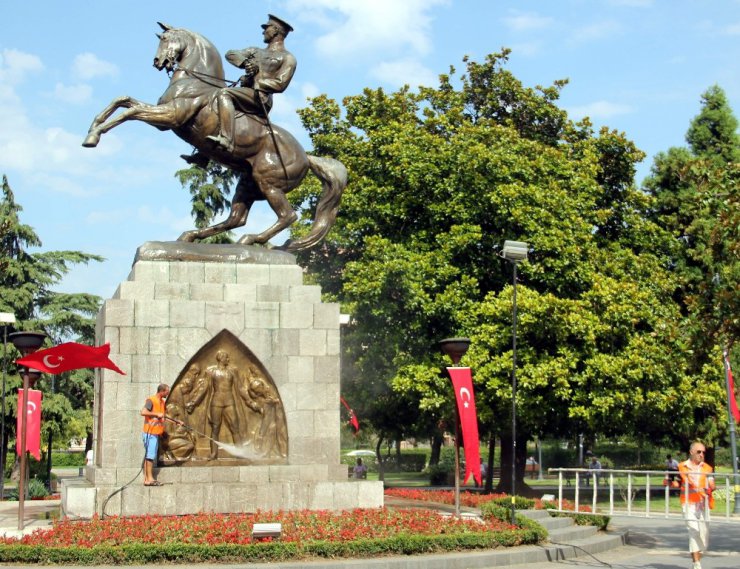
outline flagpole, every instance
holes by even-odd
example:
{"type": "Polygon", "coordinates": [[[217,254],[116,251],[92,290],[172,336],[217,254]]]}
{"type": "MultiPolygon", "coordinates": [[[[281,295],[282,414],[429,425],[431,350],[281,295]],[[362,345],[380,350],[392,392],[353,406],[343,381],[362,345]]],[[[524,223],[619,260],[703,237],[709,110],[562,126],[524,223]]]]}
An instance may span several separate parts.
{"type": "MultiPolygon", "coordinates": [[[[36,380],[40,375],[40,371],[32,370],[26,365],[18,369],[23,378],[23,387],[22,408],[18,409],[17,414],[21,420],[20,447],[20,478],[18,486],[19,509],[18,514],[18,530],[22,532],[24,525],[25,480],[27,467],[27,455],[26,448],[28,415],[27,411],[28,401],[28,394],[31,374],[36,380]]],[[[16,332],[10,335],[11,340],[17,349],[25,356],[37,351],[47,336],[42,332],[16,332]]]]}
{"type": "Polygon", "coordinates": [[[729,356],[726,346],[723,351],[727,397],[728,416],[732,462],[734,478],[734,514],[740,514],[740,480],[738,472],[737,447],[736,444],[736,427],[731,402],[736,395],[732,392],[730,378],[731,371],[729,361],[729,356]]]}

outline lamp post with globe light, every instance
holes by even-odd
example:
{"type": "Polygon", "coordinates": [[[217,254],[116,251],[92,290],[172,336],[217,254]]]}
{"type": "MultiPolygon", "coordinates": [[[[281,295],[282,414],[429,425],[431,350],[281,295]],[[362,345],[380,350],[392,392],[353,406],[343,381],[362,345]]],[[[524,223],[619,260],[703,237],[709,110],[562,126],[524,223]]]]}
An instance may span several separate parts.
{"type": "MultiPolygon", "coordinates": [[[[439,341],[438,345],[441,351],[450,358],[456,367],[462,357],[467,351],[471,342],[469,338],[449,338],[439,341]]],[[[460,420],[456,404],[455,407],[455,470],[454,474],[455,486],[455,516],[460,518],[460,466],[459,451],[460,447],[459,434],[459,424],[460,420]]]]}
{"type": "Polygon", "coordinates": [[[516,506],[515,502],[516,490],[516,453],[517,449],[516,436],[516,419],[517,403],[516,399],[517,391],[516,368],[517,362],[516,358],[517,320],[517,267],[520,262],[527,260],[529,246],[527,242],[509,241],[505,241],[501,256],[505,259],[513,264],[513,297],[512,320],[512,434],[511,481],[511,524],[515,523],[515,514],[516,506]]]}
{"type": "MultiPolygon", "coordinates": [[[[27,467],[27,457],[26,446],[28,418],[27,414],[28,400],[28,391],[42,373],[26,366],[19,366],[18,370],[23,378],[23,392],[22,403],[19,407],[18,414],[23,413],[22,428],[19,435],[20,453],[20,478],[18,488],[19,509],[18,514],[18,530],[23,531],[25,498],[27,467]]],[[[41,346],[47,334],[41,332],[14,332],[8,336],[16,348],[25,356],[37,351],[41,346]]]]}

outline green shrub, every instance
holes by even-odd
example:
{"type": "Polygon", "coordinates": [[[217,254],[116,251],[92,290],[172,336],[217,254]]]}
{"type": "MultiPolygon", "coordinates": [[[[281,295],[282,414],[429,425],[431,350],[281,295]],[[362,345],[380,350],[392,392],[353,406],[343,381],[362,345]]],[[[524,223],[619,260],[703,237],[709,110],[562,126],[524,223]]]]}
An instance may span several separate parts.
{"type": "MultiPolygon", "coordinates": [[[[515,503],[516,509],[532,509],[535,507],[536,501],[533,499],[520,496],[515,496],[516,500],[515,503]]],[[[500,497],[494,498],[489,502],[502,507],[509,508],[511,507],[511,497],[509,496],[500,497]]]]}
{"type": "Polygon", "coordinates": [[[53,467],[66,468],[75,468],[86,466],[86,458],[84,452],[52,452],[52,461],[53,467]]]}
{"type": "MultiPolygon", "coordinates": [[[[454,448],[443,448],[441,452],[440,459],[438,464],[428,466],[426,471],[429,476],[431,486],[444,486],[454,484],[455,461],[454,448]]],[[[460,473],[465,472],[465,466],[464,455],[461,449],[460,458],[460,473]]]]}
{"type": "MultiPolygon", "coordinates": [[[[554,512],[549,512],[552,517],[568,517],[574,520],[575,525],[591,525],[595,526],[600,530],[606,530],[610,521],[610,517],[605,515],[598,514],[580,513],[554,512]]],[[[549,509],[549,505],[545,507],[549,509]]]]}
{"type": "Polygon", "coordinates": [[[47,488],[45,483],[41,480],[37,478],[33,478],[29,480],[28,487],[28,497],[31,499],[39,498],[43,498],[49,495],[50,493],[47,488]]]}
{"type": "MultiPolygon", "coordinates": [[[[44,498],[50,494],[45,484],[42,480],[35,478],[30,478],[28,485],[28,490],[27,495],[29,499],[44,498]]],[[[10,488],[11,489],[5,488],[4,493],[5,499],[13,501],[18,500],[18,487],[10,488]]]]}
{"type": "MultiPolygon", "coordinates": [[[[528,543],[538,543],[546,539],[548,535],[547,531],[542,525],[520,513],[515,513],[516,524],[527,534],[528,543]]],[[[510,498],[507,498],[509,507],[502,505],[501,500],[492,500],[481,505],[481,512],[484,519],[495,518],[507,522],[511,520],[510,498]]],[[[535,501],[517,496],[516,502],[518,507],[527,508],[526,506],[520,506],[520,500],[523,502],[531,501],[533,506],[535,501]]]]}

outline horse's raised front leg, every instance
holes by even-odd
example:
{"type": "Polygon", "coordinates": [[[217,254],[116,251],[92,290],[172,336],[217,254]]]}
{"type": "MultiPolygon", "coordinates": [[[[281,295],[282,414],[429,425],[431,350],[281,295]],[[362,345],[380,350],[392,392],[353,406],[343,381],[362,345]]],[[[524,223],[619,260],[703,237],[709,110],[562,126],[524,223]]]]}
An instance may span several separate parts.
{"type": "Polygon", "coordinates": [[[99,142],[100,136],[124,122],[131,120],[138,120],[161,128],[173,128],[179,125],[176,106],[172,103],[161,105],[152,105],[141,102],[129,97],[121,97],[116,99],[97,116],[91,126],[87,136],[83,142],[84,147],[95,147],[99,142]],[[126,109],[112,119],[105,122],[117,109],[126,107],[126,109]]]}
{"type": "Polygon", "coordinates": [[[93,120],[88,132],[88,136],[82,144],[86,147],[95,147],[99,141],[99,135],[98,130],[100,125],[104,123],[114,112],[120,108],[129,108],[135,105],[142,104],[141,102],[129,96],[122,96],[116,98],[97,115],[93,120]],[[96,136],[91,136],[94,132],[96,136]]]}

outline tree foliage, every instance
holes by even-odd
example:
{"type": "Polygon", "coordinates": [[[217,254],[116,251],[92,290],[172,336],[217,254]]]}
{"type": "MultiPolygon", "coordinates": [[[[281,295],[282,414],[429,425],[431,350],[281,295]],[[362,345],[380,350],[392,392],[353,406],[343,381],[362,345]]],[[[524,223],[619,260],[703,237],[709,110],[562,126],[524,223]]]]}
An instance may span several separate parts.
{"type": "MultiPolygon", "coordinates": [[[[23,208],[17,202],[6,177],[3,176],[0,200],[0,265],[3,269],[0,273],[0,311],[13,313],[17,321],[15,329],[43,331],[48,335],[47,346],[70,340],[90,344],[94,343],[94,319],[100,307],[100,297],[85,293],[64,293],[54,289],[74,264],[102,261],[102,257],[77,251],[41,251],[42,242],[32,227],[22,223],[20,217],[23,208]]],[[[91,429],[92,387],[92,372],[87,369],[56,379],[56,394],[51,393],[50,386],[51,378],[45,377],[35,385],[44,391],[42,438],[46,442],[50,433],[57,443],[66,443],[72,437],[85,436],[80,428],[91,429]]],[[[7,379],[6,393],[12,393],[22,384],[12,362],[20,356],[9,343],[7,360],[3,363],[11,373],[7,379]]],[[[5,418],[7,438],[12,437],[15,429],[15,407],[10,396],[5,418]]]]}
{"type": "MultiPolygon", "coordinates": [[[[222,213],[230,204],[228,196],[231,192],[231,187],[237,177],[236,173],[215,162],[209,161],[204,167],[196,164],[178,171],[175,175],[182,186],[187,188],[191,195],[191,212],[193,216],[196,228],[200,229],[210,226],[216,217],[222,213]]],[[[217,234],[202,241],[208,243],[232,243],[231,232],[217,234]]]]}
{"type": "Polygon", "coordinates": [[[733,346],[740,329],[740,146],[738,122],[728,104],[724,92],[717,86],[712,86],[701,96],[701,110],[689,126],[686,137],[688,148],[671,148],[655,158],[645,189],[655,199],[645,214],[665,231],[666,237],[661,243],[663,252],[669,260],[669,267],[678,283],[673,297],[681,311],[682,358],[676,361],[686,372],[686,395],[695,400],[690,420],[696,425],[692,436],[701,435],[712,443],[717,440],[725,422],[724,398],[705,397],[707,386],[713,391],[724,385],[721,354],[721,348],[733,346]]]}
{"type": "MultiPolygon", "coordinates": [[[[654,252],[664,233],[643,214],[651,199],[634,187],[635,164],[644,156],[623,134],[606,128],[595,133],[587,119],[576,124],[555,104],[566,81],[532,89],[524,86],[504,67],[509,52],[489,55],[482,64],[466,60],[466,74],[442,74],[438,88],[403,89],[390,93],[374,88],[344,99],[342,108],[326,97],[318,97],[300,114],[318,152],[335,156],[348,166],[351,180],[336,227],[321,248],[300,255],[318,282],[353,315],[345,360],[356,366],[355,382],[344,387],[361,395],[363,382],[389,383],[407,411],[398,413],[399,424],[419,411],[427,425],[452,417],[450,383],[439,374],[442,359],[434,345],[444,337],[466,335],[474,341],[464,363],[473,366],[481,416],[489,420],[493,432],[510,439],[512,267],[498,256],[505,239],[528,241],[534,252],[519,268],[518,299],[519,420],[523,436],[542,435],[574,436],[581,432],[612,436],[635,434],[652,438],[670,435],[674,415],[686,411],[682,390],[684,377],[671,360],[671,353],[682,348],[677,307],[671,297],[677,285],[663,255],[654,252]]],[[[358,414],[369,410],[354,402],[358,414]]]]}

